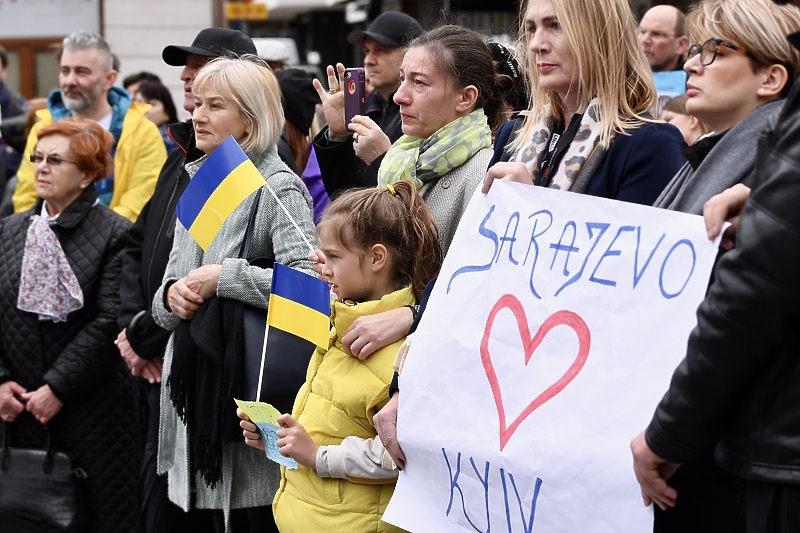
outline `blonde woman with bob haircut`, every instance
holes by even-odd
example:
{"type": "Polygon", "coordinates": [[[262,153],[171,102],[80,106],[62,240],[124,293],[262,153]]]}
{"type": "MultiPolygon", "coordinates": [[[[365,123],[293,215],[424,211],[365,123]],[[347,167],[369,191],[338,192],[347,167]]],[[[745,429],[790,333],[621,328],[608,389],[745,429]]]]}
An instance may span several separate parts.
{"type": "MultiPolygon", "coordinates": [[[[231,300],[267,309],[273,269],[253,266],[239,256],[254,201],[259,198],[248,258],[266,258],[312,273],[305,243],[314,240],[312,201],[303,182],[279,159],[276,146],[284,123],[280,88],[268,66],[244,59],[216,59],[205,65],[192,84],[195,104],[192,118],[197,147],[207,155],[186,165],[187,173],[193,177],[210,154],[228,137],[233,136],[256,166],[274,193],[264,190],[247,198],[229,216],[207,250],[203,251],[184,227],[177,221],[172,251],[161,286],[154,295],[153,314],[156,323],[172,332],[164,357],[159,434],[158,471],[169,475],[169,498],[186,511],[192,506],[225,511],[215,514],[217,531],[276,531],[270,507],[281,477],[278,465],[241,442],[235,410],[231,406],[239,385],[241,368],[208,364],[202,354],[192,356],[196,330],[208,330],[210,309],[229,310],[231,300]],[[286,207],[301,229],[297,230],[275,197],[286,207]]],[[[242,322],[223,315],[225,338],[242,322]]],[[[226,362],[232,359],[225,349],[226,362]]]]}
{"type": "Polygon", "coordinates": [[[522,7],[519,48],[528,51],[522,55],[531,81],[531,104],[523,123],[508,122],[497,135],[494,161],[502,161],[491,167],[484,183],[485,193],[494,179],[504,179],[650,205],[685,161],[680,150],[682,138],[676,127],[659,122],[647,113],[657,96],[648,64],[637,39],[636,24],[627,0],[528,0],[522,7]]]}

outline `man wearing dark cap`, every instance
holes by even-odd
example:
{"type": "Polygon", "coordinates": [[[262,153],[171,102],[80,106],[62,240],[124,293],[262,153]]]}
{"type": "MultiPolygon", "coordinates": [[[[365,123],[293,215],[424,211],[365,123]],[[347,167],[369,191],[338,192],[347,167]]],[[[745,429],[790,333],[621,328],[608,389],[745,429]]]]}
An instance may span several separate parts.
{"type": "Polygon", "coordinates": [[[366,116],[359,116],[354,119],[349,132],[344,121],[343,65],[328,66],[327,70],[330,92],[326,92],[318,80],[313,82],[320,96],[329,125],[316,136],[313,142],[326,190],[332,197],[337,191],[353,187],[377,186],[377,170],[386,151],[402,134],[399,107],[392,99],[400,84],[400,66],[403,54],[403,46],[423,31],[420,24],[413,18],[403,13],[390,11],[380,15],[364,30],[353,31],[346,37],[350,43],[363,46],[366,78],[374,90],[366,100],[366,116]]]}
{"type": "MultiPolygon", "coordinates": [[[[161,361],[170,333],[156,325],[150,312],[153,295],[161,283],[171,249],[176,220],[175,205],[189,182],[189,177],[184,168],[185,163],[200,158],[204,154],[196,148],[192,120],[168,125],[168,133],[180,149],[171,151],[161,170],[154,193],[128,234],[126,253],[124,257],[120,293],[122,302],[118,315],[118,325],[121,330],[117,340],[119,350],[134,376],[141,376],[147,380],[143,387],[147,439],[141,474],[142,519],[145,533],[181,531],[214,532],[214,525],[209,510],[191,509],[186,513],[169,501],[167,494],[167,477],[157,475],[156,466],[158,440],[161,361]]],[[[184,109],[190,113],[194,110],[193,81],[200,69],[212,58],[257,53],[251,38],[239,31],[221,28],[208,28],[201,31],[190,46],[170,45],[163,50],[162,57],[168,65],[184,67],[179,76],[184,85],[184,109]]]]}

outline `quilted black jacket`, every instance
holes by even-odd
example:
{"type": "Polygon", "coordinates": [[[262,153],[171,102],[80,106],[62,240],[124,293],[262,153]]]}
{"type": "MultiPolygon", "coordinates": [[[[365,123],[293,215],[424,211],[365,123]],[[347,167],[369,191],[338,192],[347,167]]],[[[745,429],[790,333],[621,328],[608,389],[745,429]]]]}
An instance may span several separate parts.
{"type": "MultiPolygon", "coordinates": [[[[800,83],[796,82],[789,96],[775,132],[759,150],[754,171],[756,186],[741,218],[736,249],[722,256],[716,272],[716,280],[698,311],[698,325],[690,337],[687,355],[675,372],[668,392],[661,401],[646,433],[646,440],[655,453],[670,461],[685,462],[713,449],[718,464],[742,478],[800,485],[800,275],[797,270],[800,263],[800,83]]],[[[791,35],[790,40],[800,49],[799,32],[791,35]]]]}
{"type": "MultiPolygon", "coordinates": [[[[31,215],[41,213],[41,199],[32,210],[5,218],[0,225],[0,382],[14,380],[30,391],[47,383],[64,406],[49,425],[57,440],[58,447],[72,456],[75,463],[87,472],[86,486],[91,520],[89,532],[132,532],[138,530],[139,508],[137,493],[141,448],[139,444],[132,378],[113,342],[117,334],[116,319],[122,247],[129,222],[102,205],[94,205],[98,195],[91,186],[58,217],[54,230],[83,291],[85,307],[69,314],[66,322],[39,321],[37,314],[17,310],[18,287],[24,246],[31,215]]],[[[12,444],[22,447],[44,447],[44,431],[31,415],[24,413],[2,430],[9,430],[12,444]]]]}

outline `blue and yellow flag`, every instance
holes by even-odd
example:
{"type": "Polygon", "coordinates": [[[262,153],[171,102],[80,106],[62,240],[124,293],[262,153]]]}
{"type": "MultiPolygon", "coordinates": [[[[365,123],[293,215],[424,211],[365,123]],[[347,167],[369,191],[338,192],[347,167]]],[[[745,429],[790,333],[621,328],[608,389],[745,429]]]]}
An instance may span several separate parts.
{"type": "Polygon", "coordinates": [[[208,249],[224,222],[241,202],[265,183],[264,178],[232,136],[220,144],[211,154],[192,179],[182,195],[176,207],[176,213],[179,220],[205,252],[208,249]]]}
{"type": "Polygon", "coordinates": [[[272,287],[269,301],[267,325],[298,336],[322,348],[328,348],[330,325],[330,290],[328,284],[313,276],[275,262],[273,268],[272,287]]]}

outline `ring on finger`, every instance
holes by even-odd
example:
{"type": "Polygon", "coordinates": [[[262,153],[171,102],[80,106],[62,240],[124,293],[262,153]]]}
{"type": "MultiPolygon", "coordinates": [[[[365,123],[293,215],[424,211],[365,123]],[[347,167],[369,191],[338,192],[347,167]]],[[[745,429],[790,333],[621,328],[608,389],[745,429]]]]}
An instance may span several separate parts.
{"type": "Polygon", "coordinates": [[[359,134],[356,132],[354,132],[353,135],[353,141],[357,143],[359,138],[359,134]]]}
{"type": "Polygon", "coordinates": [[[331,95],[333,95],[341,91],[337,88],[333,88],[328,91],[328,93],[331,95]]]}

